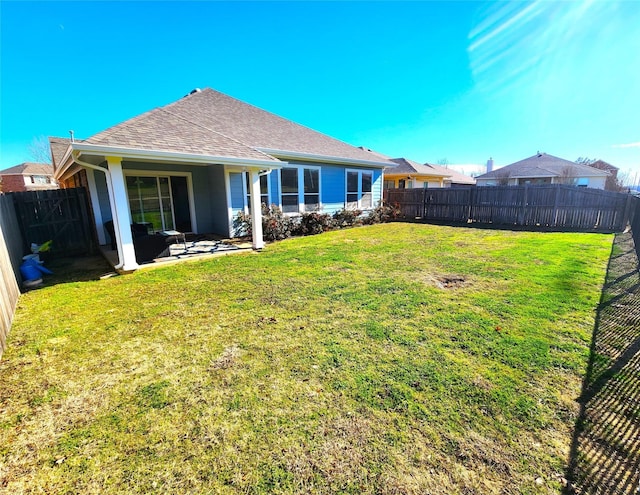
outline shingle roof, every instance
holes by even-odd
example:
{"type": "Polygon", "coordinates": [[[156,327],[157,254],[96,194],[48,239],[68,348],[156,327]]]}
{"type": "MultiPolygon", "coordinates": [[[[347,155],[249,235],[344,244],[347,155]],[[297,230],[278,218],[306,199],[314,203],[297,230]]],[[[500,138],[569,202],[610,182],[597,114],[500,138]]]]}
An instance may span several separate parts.
{"type": "Polygon", "coordinates": [[[84,141],[86,143],[139,149],[213,156],[229,157],[275,161],[275,159],[240,142],[224,135],[188,118],[183,117],[180,112],[172,111],[170,104],[168,107],[157,108],[126,121],[99,133],[84,141]]]}
{"type": "Polygon", "coordinates": [[[590,167],[595,168],[601,170],[605,170],[611,172],[616,172],[620,169],[602,160],[597,160],[589,165],[590,167]]]}
{"type": "Polygon", "coordinates": [[[559,177],[565,175],[570,172],[570,177],[587,176],[609,176],[608,172],[600,170],[550,155],[543,153],[539,153],[530,157],[476,177],[476,179],[482,179],[503,178],[507,176],[513,178],[554,177],[559,177]]]}
{"type": "Polygon", "coordinates": [[[427,163],[423,164],[403,158],[396,158],[391,160],[399,165],[394,168],[385,168],[384,173],[388,175],[401,174],[413,174],[438,177],[444,177],[445,182],[451,182],[457,184],[467,184],[471,185],[476,183],[474,179],[458,172],[440,166],[427,163]]]}
{"type": "Polygon", "coordinates": [[[391,160],[399,165],[394,168],[388,168],[384,170],[384,174],[414,174],[443,177],[449,177],[451,174],[438,172],[427,164],[424,165],[414,161],[403,158],[395,158],[391,160]]]}
{"type": "Polygon", "coordinates": [[[0,175],[53,175],[53,166],[50,164],[27,162],[20,164],[0,171],[0,175]]]}
{"type": "Polygon", "coordinates": [[[71,142],[69,138],[49,137],[49,141],[52,157],[54,169],[58,164],[63,157],[67,150],[70,143],[71,142]]]}
{"type": "Polygon", "coordinates": [[[455,184],[463,184],[474,185],[476,182],[474,178],[466,175],[454,170],[444,167],[438,165],[430,164],[426,164],[436,172],[439,172],[443,174],[446,174],[450,177],[444,181],[449,181],[455,184]]]}
{"type": "Polygon", "coordinates": [[[188,95],[173,103],[150,111],[128,120],[95,135],[85,141],[87,143],[174,152],[180,152],[216,156],[261,159],[273,159],[259,149],[277,150],[350,159],[372,160],[371,155],[365,151],[211,89],[207,88],[188,95]]]}

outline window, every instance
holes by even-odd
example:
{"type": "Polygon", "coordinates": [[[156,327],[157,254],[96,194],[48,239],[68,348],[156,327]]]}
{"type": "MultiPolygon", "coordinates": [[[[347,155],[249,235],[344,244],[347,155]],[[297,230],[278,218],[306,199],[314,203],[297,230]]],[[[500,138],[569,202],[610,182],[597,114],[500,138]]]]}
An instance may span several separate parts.
{"type": "Polygon", "coordinates": [[[384,180],[384,189],[391,189],[395,188],[395,180],[390,180],[386,179],[388,180],[384,180]]]}
{"type": "Polygon", "coordinates": [[[316,211],[321,208],[320,197],[320,169],[316,167],[312,168],[308,167],[301,168],[284,168],[280,170],[281,186],[281,199],[282,211],[285,213],[294,213],[316,211]]]}
{"type": "Polygon", "coordinates": [[[282,211],[285,213],[297,213],[299,210],[298,185],[298,169],[292,168],[283,168],[281,171],[281,195],[282,211]]]}
{"type": "MultiPolygon", "coordinates": [[[[269,197],[268,180],[269,176],[265,174],[259,177],[260,181],[260,198],[261,204],[268,206],[270,205],[269,197]]],[[[246,196],[246,203],[248,207],[248,211],[251,212],[251,194],[250,173],[245,172],[246,196]]]]}
{"type": "Polygon", "coordinates": [[[346,209],[368,209],[373,207],[373,197],[372,193],[373,173],[369,171],[357,171],[347,170],[346,175],[346,209]]]}
{"type": "Polygon", "coordinates": [[[319,185],[319,170],[315,169],[304,169],[304,211],[316,211],[320,209],[320,203],[319,194],[320,190],[319,185]]]}
{"type": "Polygon", "coordinates": [[[35,176],[31,176],[31,183],[36,184],[48,184],[49,180],[48,176],[44,175],[33,175],[35,176]]]}

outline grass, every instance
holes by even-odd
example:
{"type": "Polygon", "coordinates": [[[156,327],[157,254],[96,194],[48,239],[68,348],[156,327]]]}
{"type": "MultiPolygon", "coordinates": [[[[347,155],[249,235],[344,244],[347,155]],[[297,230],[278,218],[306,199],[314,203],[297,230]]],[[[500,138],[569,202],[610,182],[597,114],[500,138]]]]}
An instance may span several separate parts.
{"type": "Polygon", "coordinates": [[[432,493],[559,493],[567,463],[579,392],[612,239],[611,235],[508,232],[411,224],[387,224],[334,232],[272,244],[260,255],[239,255],[149,270],[105,280],[61,283],[22,295],[0,371],[0,492],[18,493],[432,493]]]}

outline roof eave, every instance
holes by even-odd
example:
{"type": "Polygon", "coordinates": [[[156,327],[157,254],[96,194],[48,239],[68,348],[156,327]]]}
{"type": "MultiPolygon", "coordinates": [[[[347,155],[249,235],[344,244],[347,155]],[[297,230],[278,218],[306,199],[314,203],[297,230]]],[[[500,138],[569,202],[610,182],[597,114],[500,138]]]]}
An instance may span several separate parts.
{"type": "Polygon", "coordinates": [[[372,166],[378,168],[396,167],[398,165],[393,162],[389,161],[382,162],[378,161],[357,159],[333,156],[299,152],[267,148],[256,147],[257,150],[267,154],[278,158],[282,158],[290,160],[297,160],[317,162],[336,164],[343,164],[362,167],[365,166],[372,166]]]}
{"type": "Polygon", "coordinates": [[[73,160],[69,161],[72,152],[77,152],[81,155],[90,156],[116,156],[126,159],[133,159],[149,161],[178,161],[182,163],[187,163],[199,165],[209,165],[214,164],[240,166],[256,166],[254,167],[277,169],[282,168],[283,163],[278,160],[264,160],[249,158],[243,158],[224,156],[205,155],[176,152],[171,152],[148,149],[128,148],[124,147],[100,145],[85,143],[72,143],[69,149],[63,159],[63,166],[60,170],[60,176],[64,175],[73,160]]]}

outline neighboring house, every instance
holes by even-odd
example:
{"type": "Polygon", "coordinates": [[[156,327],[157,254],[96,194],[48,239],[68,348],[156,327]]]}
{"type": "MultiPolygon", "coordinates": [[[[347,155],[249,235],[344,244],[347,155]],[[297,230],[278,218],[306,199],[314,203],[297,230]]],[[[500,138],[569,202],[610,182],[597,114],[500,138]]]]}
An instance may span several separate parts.
{"type": "Polygon", "coordinates": [[[253,248],[263,247],[260,203],[276,204],[289,216],[312,211],[331,213],[346,208],[366,210],[374,208],[382,198],[382,170],[393,163],[350,145],[213,90],[194,91],[173,103],[157,108],[121,123],[82,141],[51,138],[56,178],[68,185],[86,182],[89,191],[99,242],[106,245],[105,224],[114,232],[119,259],[118,269],[126,271],[137,268],[131,223],[146,223],[154,232],[172,230],[188,233],[214,233],[231,237],[235,236],[234,222],[239,212],[251,213],[253,248]]]}
{"type": "Polygon", "coordinates": [[[476,177],[476,185],[481,186],[510,185],[522,185],[529,184],[533,185],[548,184],[567,184],[585,187],[604,189],[609,172],[584,165],[543,153],[538,153],[533,156],[498,169],[476,177]]]}
{"type": "Polygon", "coordinates": [[[618,168],[602,160],[597,160],[594,162],[589,164],[590,167],[609,172],[610,175],[606,178],[605,189],[611,191],[619,191],[624,189],[622,183],[618,181],[617,175],[619,170],[618,168]]]}
{"type": "Polygon", "coordinates": [[[0,191],[5,192],[16,192],[40,190],[51,189],[58,189],[58,184],[53,175],[54,170],[52,164],[36,163],[26,162],[0,171],[0,191]]]}
{"type": "Polygon", "coordinates": [[[398,167],[392,168],[388,168],[384,170],[384,188],[438,188],[467,185],[475,185],[475,180],[456,171],[440,166],[426,163],[422,164],[403,158],[395,158],[391,160],[396,163],[398,167]]]}

